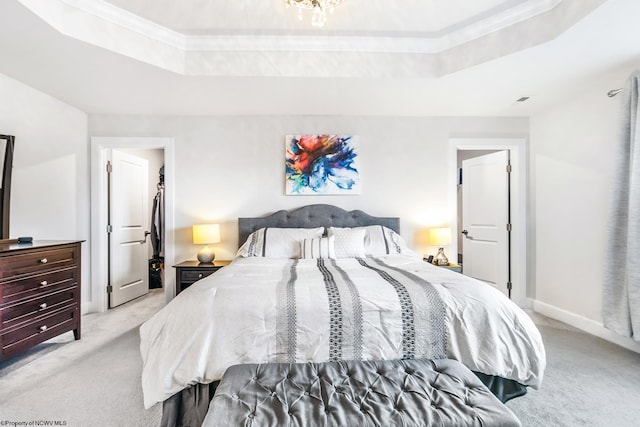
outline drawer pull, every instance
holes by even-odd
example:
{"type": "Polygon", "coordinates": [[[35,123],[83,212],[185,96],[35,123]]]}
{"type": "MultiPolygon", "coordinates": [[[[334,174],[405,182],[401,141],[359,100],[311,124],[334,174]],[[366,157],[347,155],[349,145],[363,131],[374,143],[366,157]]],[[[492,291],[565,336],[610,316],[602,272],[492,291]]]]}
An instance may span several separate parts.
{"type": "Polygon", "coordinates": [[[199,279],[203,278],[203,273],[199,273],[198,277],[199,279]]]}
{"type": "Polygon", "coordinates": [[[47,308],[47,304],[46,303],[42,303],[40,306],[41,311],[42,310],[45,310],[47,308]]]}
{"type": "Polygon", "coordinates": [[[44,258],[40,260],[40,263],[45,264],[49,261],[48,260],[47,258],[44,258]]]}
{"type": "Polygon", "coordinates": [[[46,325],[44,325],[40,327],[40,331],[41,333],[47,331],[47,329],[48,329],[46,325]]]}
{"type": "Polygon", "coordinates": [[[43,286],[47,286],[48,282],[46,280],[39,283],[41,284],[39,285],[43,286]]]}

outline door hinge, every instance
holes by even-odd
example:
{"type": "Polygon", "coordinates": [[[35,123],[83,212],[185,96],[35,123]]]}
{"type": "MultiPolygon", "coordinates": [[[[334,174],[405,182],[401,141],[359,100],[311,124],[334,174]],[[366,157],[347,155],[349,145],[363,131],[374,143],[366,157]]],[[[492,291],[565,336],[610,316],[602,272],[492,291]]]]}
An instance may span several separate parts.
{"type": "Polygon", "coordinates": [[[108,161],[106,165],[106,171],[107,173],[111,173],[112,171],[112,165],[110,161],[108,161]]]}
{"type": "Polygon", "coordinates": [[[510,223],[509,222],[506,226],[507,231],[510,232],[512,231],[512,224],[510,223]]]}
{"type": "Polygon", "coordinates": [[[512,166],[509,162],[509,164],[507,164],[506,168],[506,172],[509,173],[513,172],[512,171],[512,166]]]}
{"type": "Polygon", "coordinates": [[[106,227],[106,232],[108,233],[112,233],[112,226],[113,225],[109,224],[106,227]]]}
{"type": "Polygon", "coordinates": [[[113,292],[113,288],[112,285],[107,285],[107,293],[111,293],[113,292]]]}
{"type": "Polygon", "coordinates": [[[507,288],[510,292],[512,289],[512,282],[507,282],[507,288]]]}

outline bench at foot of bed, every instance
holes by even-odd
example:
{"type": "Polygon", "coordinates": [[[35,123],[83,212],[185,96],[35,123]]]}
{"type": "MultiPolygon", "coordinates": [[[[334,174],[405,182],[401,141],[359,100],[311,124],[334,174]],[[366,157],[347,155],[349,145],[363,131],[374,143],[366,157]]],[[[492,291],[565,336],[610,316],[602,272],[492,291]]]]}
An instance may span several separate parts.
{"type": "Polygon", "coordinates": [[[496,398],[468,368],[454,360],[421,360],[361,361],[285,364],[254,364],[236,365],[229,368],[217,388],[203,426],[367,426],[371,425],[394,426],[521,426],[520,422],[514,414],[496,398]]]}

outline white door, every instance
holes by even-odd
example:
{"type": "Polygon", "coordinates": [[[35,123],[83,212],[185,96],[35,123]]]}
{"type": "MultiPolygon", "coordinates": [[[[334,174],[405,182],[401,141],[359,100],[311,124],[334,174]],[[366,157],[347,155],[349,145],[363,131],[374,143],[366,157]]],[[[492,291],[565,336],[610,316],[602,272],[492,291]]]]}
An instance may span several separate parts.
{"type": "Polygon", "coordinates": [[[110,284],[109,303],[110,309],[147,293],[149,289],[148,278],[148,251],[146,237],[147,226],[149,222],[148,202],[148,160],[141,158],[116,150],[112,150],[109,192],[110,224],[111,233],[109,241],[109,280],[110,284]]]}
{"type": "Polygon", "coordinates": [[[498,152],[462,161],[463,185],[463,219],[463,274],[488,282],[509,297],[511,288],[510,279],[509,200],[509,150],[498,152]]]}

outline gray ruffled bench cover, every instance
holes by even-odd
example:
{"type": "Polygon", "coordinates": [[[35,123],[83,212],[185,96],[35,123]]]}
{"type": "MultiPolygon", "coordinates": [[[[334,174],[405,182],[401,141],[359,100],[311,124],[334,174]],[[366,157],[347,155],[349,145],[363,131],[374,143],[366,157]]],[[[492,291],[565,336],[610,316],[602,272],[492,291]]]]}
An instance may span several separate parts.
{"type": "Polygon", "coordinates": [[[275,364],[253,364],[235,365],[228,369],[216,390],[203,426],[447,426],[521,426],[518,418],[492,394],[470,370],[457,361],[447,359],[435,360],[417,359],[382,361],[347,361],[319,363],[275,364]]]}

